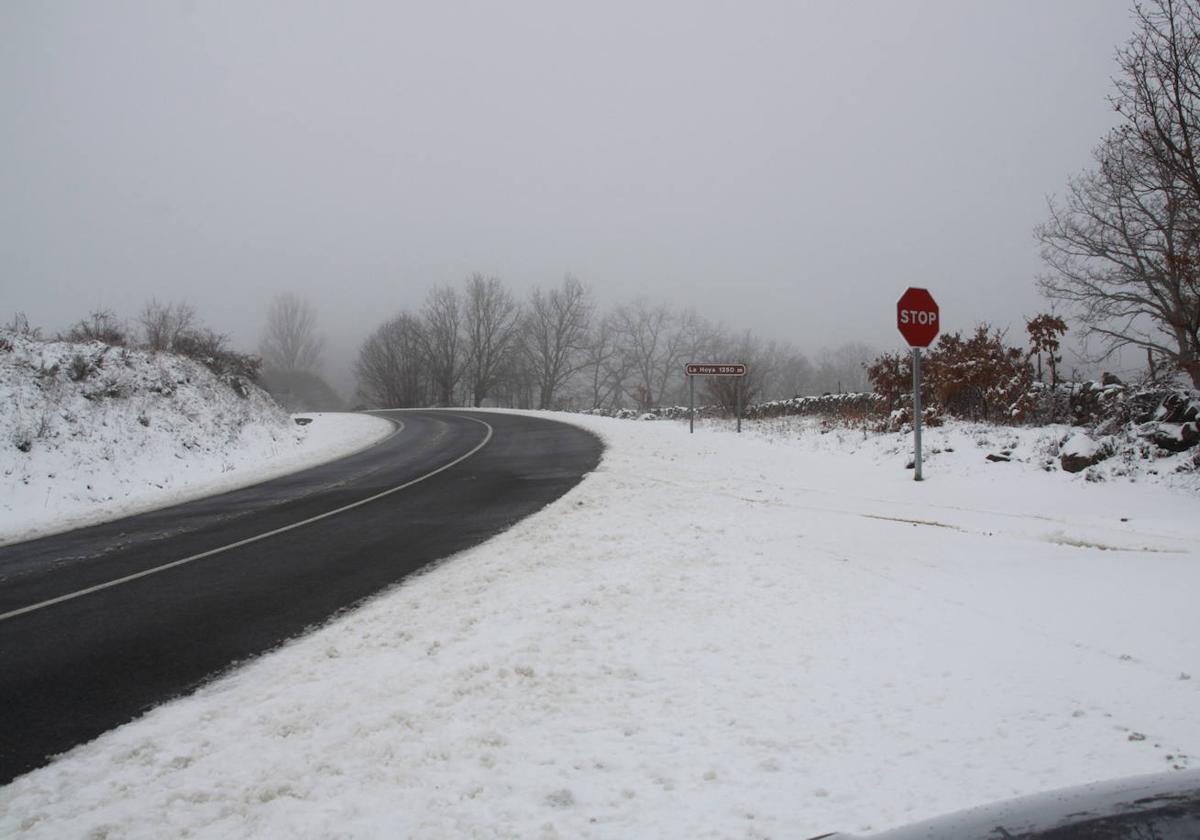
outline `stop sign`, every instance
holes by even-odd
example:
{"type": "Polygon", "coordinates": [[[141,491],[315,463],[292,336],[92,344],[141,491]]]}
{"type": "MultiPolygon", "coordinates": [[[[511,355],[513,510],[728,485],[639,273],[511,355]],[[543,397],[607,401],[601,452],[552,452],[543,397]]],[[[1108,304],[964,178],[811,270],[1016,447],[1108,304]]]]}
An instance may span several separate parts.
{"type": "Polygon", "coordinates": [[[939,332],[939,308],[928,291],[922,288],[908,288],[897,303],[897,327],[911,347],[928,347],[939,332]]]}

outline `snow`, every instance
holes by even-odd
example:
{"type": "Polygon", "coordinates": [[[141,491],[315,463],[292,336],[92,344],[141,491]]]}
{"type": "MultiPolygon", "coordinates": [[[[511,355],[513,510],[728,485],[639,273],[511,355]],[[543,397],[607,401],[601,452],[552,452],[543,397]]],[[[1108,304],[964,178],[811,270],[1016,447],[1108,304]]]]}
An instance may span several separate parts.
{"type": "Polygon", "coordinates": [[[375,443],[396,428],[388,421],[364,414],[303,414],[313,422],[300,427],[256,386],[216,376],[200,363],[177,356],[111,347],[98,343],[40,342],[5,332],[13,348],[0,354],[0,426],[7,434],[0,438],[0,545],[105,521],[253,484],[344,456],[375,443]]]}
{"type": "Polygon", "coordinates": [[[956,424],[926,430],[925,482],[912,482],[907,437],[822,429],[815,420],[748,423],[740,438],[725,423],[638,422],[553,414],[602,435],[608,447],[599,468],[559,501],[481,546],[456,556],[330,623],[0,789],[0,835],[25,838],[98,836],[151,837],[807,837],[827,831],[878,830],[992,800],[1076,783],[1192,766],[1200,751],[1200,622],[1193,602],[1200,580],[1197,490],[1144,471],[1100,482],[1044,468],[1066,429],[1018,430],[956,424]],[[1003,448],[1014,460],[990,464],[984,455],[1003,448]]]}

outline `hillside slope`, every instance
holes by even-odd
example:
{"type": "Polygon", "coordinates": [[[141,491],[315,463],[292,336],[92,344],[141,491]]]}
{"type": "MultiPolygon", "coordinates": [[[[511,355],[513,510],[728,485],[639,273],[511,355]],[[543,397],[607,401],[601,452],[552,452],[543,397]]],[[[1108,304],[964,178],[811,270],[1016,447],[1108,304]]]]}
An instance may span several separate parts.
{"type": "Polygon", "coordinates": [[[259,387],[241,376],[215,373],[201,362],[173,354],[117,347],[95,342],[40,341],[10,332],[0,332],[0,529],[0,544],[62,530],[249,484],[356,450],[390,432],[387,421],[360,415],[317,416],[312,424],[300,426],[259,387]]]}

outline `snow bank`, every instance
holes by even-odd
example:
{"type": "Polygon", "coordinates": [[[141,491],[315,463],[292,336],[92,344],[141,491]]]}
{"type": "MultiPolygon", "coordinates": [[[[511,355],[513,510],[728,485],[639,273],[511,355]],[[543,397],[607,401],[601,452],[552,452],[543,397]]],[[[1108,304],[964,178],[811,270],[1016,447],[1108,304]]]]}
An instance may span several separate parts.
{"type": "Polygon", "coordinates": [[[1061,439],[958,426],[927,430],[926,482],[912,482],[903,438],[799,425],[757,425],[739,438],[723,424],[633,423],[598,418],[564,417],[603,436],[609,447],[599,468],[563,499],[486,544],[411,580],[325,627],[0,789],[0,834],[20,838],[119,837],[808,837],[827,831],[880,829],[994,799],[1092,780],[1192,766],[1200,752],[1200,623],[1193,601],[1200,582],[1200,528],[1195,495],[1145,483],[1085,481],[1043,469],[1037,460],[1061,439]],[[1002,447],[1017,460],[989,464],[983,456],[1002,447]]]}
{"type": "Polygon", "coordinates": [[[364,415],[306,414],[314,422],[300,427],[259,388],[236,377],[220,377],[193,360],[170,354],[115,348],[99,343],[42,342],[5,332],[10,349],[0,351],[0,539],[1,544],[70,529],[245,486],[348,454],[380,439],[394,428],[388,421],[364,415]]]}

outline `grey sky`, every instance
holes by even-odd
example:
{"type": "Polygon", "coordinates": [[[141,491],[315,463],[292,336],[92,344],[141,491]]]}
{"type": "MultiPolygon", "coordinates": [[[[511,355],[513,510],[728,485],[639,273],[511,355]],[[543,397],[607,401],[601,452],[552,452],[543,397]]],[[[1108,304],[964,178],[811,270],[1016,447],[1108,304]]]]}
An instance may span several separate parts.
{"type": "Polygon", "coordinates": [[[792,340],[808,352],[850,340],[895,347],[894,302],[906,285],[927,285],[940,301],[946,328],[1012,323],[1045,307],[1032,285],[1040,266],[1031,230],[1045,215],[1045,197],[1090,163],[1089,152],[1114,120],[1107,103],[1115,47],[1131,32],[1127,0],[943,0],[939,2],[429,2],[8,2],[0,11],[0,314],[24,309],[33,321],[56,330],[99,304],[131,317],[148,297],[191,300],[207,322],[252,348],[272,293],[290,288],[312,297],[331,340],[331,368],[342,368],[367,331],[402,307],[418,306],[430,285],[479,272],[498,275],[520,292],[573,271],[608,304],[642,295],[685,304],[729,325],[792,340]]]}

